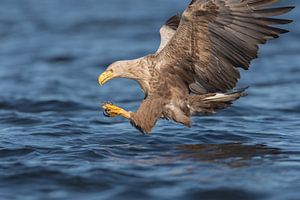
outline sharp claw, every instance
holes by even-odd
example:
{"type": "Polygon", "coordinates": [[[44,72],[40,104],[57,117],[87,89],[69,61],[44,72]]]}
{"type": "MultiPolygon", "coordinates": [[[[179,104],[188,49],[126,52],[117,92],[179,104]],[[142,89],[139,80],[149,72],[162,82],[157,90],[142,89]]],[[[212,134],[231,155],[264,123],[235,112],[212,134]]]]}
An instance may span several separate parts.
{"type": "Polygon", "coordinates": [[[110,118],[110,116],[106,111],[105,109],[103,112],[103,114],[104,116],[110,118]]]}
{"type": "Polygon", "coordinates": [[[104,107],[102,106],[109,105],[114,105],[110,102],[103,102],[101,106],[104,107]]]}

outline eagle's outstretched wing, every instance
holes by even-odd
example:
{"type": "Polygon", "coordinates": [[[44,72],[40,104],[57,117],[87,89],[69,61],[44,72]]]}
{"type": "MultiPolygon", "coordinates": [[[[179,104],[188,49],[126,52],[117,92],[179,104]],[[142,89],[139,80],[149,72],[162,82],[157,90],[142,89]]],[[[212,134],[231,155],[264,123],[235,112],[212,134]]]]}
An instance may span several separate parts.
{"type": "MultiPolygon", "coordinates": [[[[280,34],[288,32],[289,31],[271,26],[293,22],[291,20],[270,18],[270,17],[280,15],[288,12],[295,7],[270,8],[270,6],[279,0],[193,0],[183,14],[172,17],[161,30],[162,41],[159,49],[157,53],[158,58],[165,63],[159,67],[162,73],[168,73],[168,67],[172,67],[172,74],[174,71],[174,66],[182,71],[183,69],[193,78],[186,81],[191,87],[199,87],[201,91],[212,92],[220,91],[222,92],[235,87],[240,75],[238,67],[248,69],[251,61],[257,57],[259,48],[258,45],[266,43],[268,39],[278,38],[280,34]]],[[[197,92],[197,88],[193,89],[197,92]]]]}

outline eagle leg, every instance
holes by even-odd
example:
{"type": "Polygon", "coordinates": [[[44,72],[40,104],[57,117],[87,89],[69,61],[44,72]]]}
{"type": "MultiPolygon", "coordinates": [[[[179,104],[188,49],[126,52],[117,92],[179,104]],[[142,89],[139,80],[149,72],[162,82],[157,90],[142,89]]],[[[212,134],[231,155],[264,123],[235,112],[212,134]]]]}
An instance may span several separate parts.
{"type": "Polygon", "coordinates": [[[108,117],[114,117],[121,116],[125,118],[130,119],[131,117],[131,112],[129,112],[111,103],[104,103],[102,106],[102,107],[104,111],[104,115],[108,117]]]}

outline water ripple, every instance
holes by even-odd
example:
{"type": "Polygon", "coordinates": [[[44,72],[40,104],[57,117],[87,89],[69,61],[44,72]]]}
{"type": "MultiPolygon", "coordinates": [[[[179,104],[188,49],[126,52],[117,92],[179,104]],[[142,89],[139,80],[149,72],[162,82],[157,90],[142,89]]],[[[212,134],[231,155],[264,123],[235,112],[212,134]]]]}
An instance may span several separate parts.
{"type": "MultiPolygon", "coordinates": [[[[142,135],[137,131],[123,118],[104,118],[99,107],[100,101],[111,100],[129,110],[136,110],[144,97],[139,86],[131,81],[115,80],[102,87],[97,84],[97,76],[113,61],[138,57],[155,51],[159,43],[159,27],[170,16],[181,11],[189,1],[170,0],[166,1],[156,0],[149,1],[127,0],[101,1],[91,0],[87,1],[55,0],[48,1],[32,0],[1,0],[0,5],[0,91],[0,199],[51,199],[55,200],[70,199],[78,200],[85,199],[164,199],[270,199],[274,200],[299,199],[300,144],[299,63],[299,22],[296,9],[287,17],[295,20],[294,24],[287,28],[292,32],[260,49],[260,59],[253,62],[250,70],[242,73],[241,85],[250,85],[248,96],[239,100],[230,108],[211,116],[193,117],[193,127],[190,129],[168,121],[159,121],[152,135],[142,135]]],[[[288,1],[299,6],[300,2],[288,1]]]]}

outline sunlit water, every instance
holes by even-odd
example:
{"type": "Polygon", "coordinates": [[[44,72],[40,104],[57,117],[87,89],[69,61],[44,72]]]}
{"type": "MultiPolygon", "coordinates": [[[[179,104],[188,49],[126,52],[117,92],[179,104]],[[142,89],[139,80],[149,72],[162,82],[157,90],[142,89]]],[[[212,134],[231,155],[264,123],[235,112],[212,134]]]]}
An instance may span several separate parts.
{"type": "Polygon", "coordinates": [[[102,101],[109,100],[129,110],[135,110],[144,96],[135,82],[116,79],[102,88],[97,84],[97,78],[107,65],[116,60],[134,58],[153,52],[159,44],[158,30],[161,24],[171,15],[182,10],[188,1],[170,0],[161,1],[121,0],[104,1],[94,0],[77,1],[71,0],[0,0],[0,199],[131,199],[279,199],[300,199],[300,18],[298,9],[286,16],[295,20],[295,24],[286,26],[291,32],[280,39],[269,43],[261,49],[259,60],[254,61],[250,71],[243,73],[241,86],[251,85],[248,96],[239,100],[231,108],[212,116],[193,118],[194,126],[190,129],[165,121],[160,121],[151,135],[141,135],[124,118],[110,119],[104,117],[99,106],[102,101]]]}

